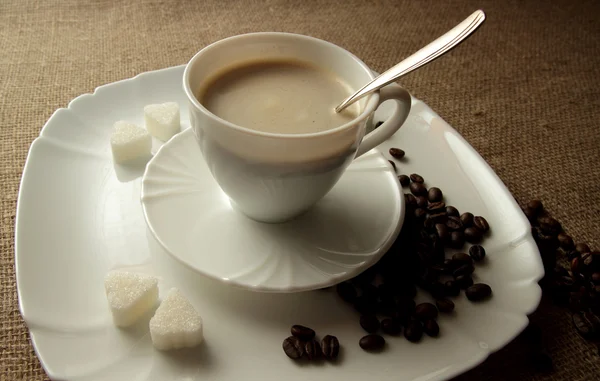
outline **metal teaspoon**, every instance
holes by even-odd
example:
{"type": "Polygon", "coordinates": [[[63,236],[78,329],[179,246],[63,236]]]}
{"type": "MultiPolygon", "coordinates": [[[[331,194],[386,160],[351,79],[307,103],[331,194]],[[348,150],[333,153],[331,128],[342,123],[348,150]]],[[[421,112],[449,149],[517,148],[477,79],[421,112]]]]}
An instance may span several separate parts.
{"type": "Polygon", "coordinates": [[[440,37],[424,47],[415,53],[381,74],[349,97],[336,107],[335,111],[339,113],[348,106],[363,97],[395,81],[401,77],[423,66],[448,52],[472,34],[485,20],[485,13],[481,10],[477,10],[455,27],[440,37]]]}

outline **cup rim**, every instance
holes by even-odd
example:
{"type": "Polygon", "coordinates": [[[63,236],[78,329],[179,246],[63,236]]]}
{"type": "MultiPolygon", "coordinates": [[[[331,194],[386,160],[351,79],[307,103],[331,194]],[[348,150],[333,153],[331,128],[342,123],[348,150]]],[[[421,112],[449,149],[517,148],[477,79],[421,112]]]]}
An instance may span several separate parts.
{"type": "Polygon", "coordinates": [[[222,124],[230,128],[246,134],[269,138],[290,139],[296,139],[317,138],[337,133],[364,121],[374,112],[379,102],[379,90],[374,92],[366,97],[366,105],[363,111],[354,119],[335,128],[313,133],[289,134],[278,133],[259,131],[238,125],[221,118],[210,111],[199,102],[191,88],[189,81],[194,63],[207,51],[217,46],[228,42],[235,39],[259,37],[262,36],[281,36],[297,38],[307,40],[327,46],[334,49],[340,50],[359,65],[367,74],[372,79],[375,77],[370,68],[354,54],[339,46],[330,42],[310,36],[299,34],[283,32],[253,32],[228,37],[209,44],[196,53],[187,63],[183,75],[183,87],[188,99],[197,109],[215,119],[222,124]]]}

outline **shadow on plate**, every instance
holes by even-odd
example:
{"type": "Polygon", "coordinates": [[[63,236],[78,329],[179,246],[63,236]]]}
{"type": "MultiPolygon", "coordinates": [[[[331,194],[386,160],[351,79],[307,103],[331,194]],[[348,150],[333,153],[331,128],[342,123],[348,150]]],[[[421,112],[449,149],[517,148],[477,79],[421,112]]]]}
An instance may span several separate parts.
{"type": "Polygon", "coordinates": [[[152,157],[151,155],[139,158],[125,164],[114,164],[114,168],[117,179],[121,182],[124,183],[132,181],[143,176],[146,166],[149,161],[152,157]]]}

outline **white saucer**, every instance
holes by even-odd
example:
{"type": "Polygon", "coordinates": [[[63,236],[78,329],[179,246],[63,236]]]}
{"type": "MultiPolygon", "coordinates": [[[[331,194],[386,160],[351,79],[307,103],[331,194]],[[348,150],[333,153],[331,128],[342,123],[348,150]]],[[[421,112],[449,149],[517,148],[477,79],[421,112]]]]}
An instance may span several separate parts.
{"type": "Polygon", "coordinates": [[[353,277],[377,262],[393,243],[401,228],[404,211],[404,200],[397,177],[388,161],[379,151],[373,150],[353,162],[333,189],[307,213],[291,221],[280,224],[268,224],[252,220],[232,208],[230,201],[213,178],[204,160],[192,131],[188,129],[174,137],[160,149],[148,165],[142,180],[142,202],[145,218],[153,236],[167,252],[197,272],[229,284],[258,291],[275,292],[297,292],[327,287],[353,277]]]}

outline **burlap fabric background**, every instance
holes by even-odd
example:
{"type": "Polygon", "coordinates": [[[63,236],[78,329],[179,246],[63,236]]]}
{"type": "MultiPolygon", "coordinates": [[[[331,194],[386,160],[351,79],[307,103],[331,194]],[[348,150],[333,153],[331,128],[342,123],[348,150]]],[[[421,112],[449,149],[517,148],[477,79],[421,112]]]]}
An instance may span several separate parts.
{"type": "MultiPolygon", "coordinates": [[[[98,86],[147,71],[185,63],[200,47],[230,35],[254,31],[290,31],[327,39],[355,53],[376,70],[384,70],[450,28],[477,8],[485,9],[489,19],[481,30],[459,49],[401,81],[411,92],[426,102],[461,133],[493,167],[520,202],[539,196],[577,241],[585,241],[599,249],[600,207],[600,2],[559,0],[445,1],[438,0],[366,1],[229,1],[223,0],[147,1],[60,1],[4,0],[0,2],[0,178],[1,199],[0,252],[0,380],[40,380],[47,379],[36,358],[18,310],[14,271],[14,227],[17,192],[28,147],[54,109],[66,106],[71,99],[98,86]]],[[[553,358],[557,369],[551,374],[537,374],[520,354],[520,343],[514,343],[459,379],[466,380],[593,380],[600,376],[600,360],[595,345],[583,341],[573,330],[567,313],[544,302],[533,318],[545,329],[547,350],[553,358]]]]}

